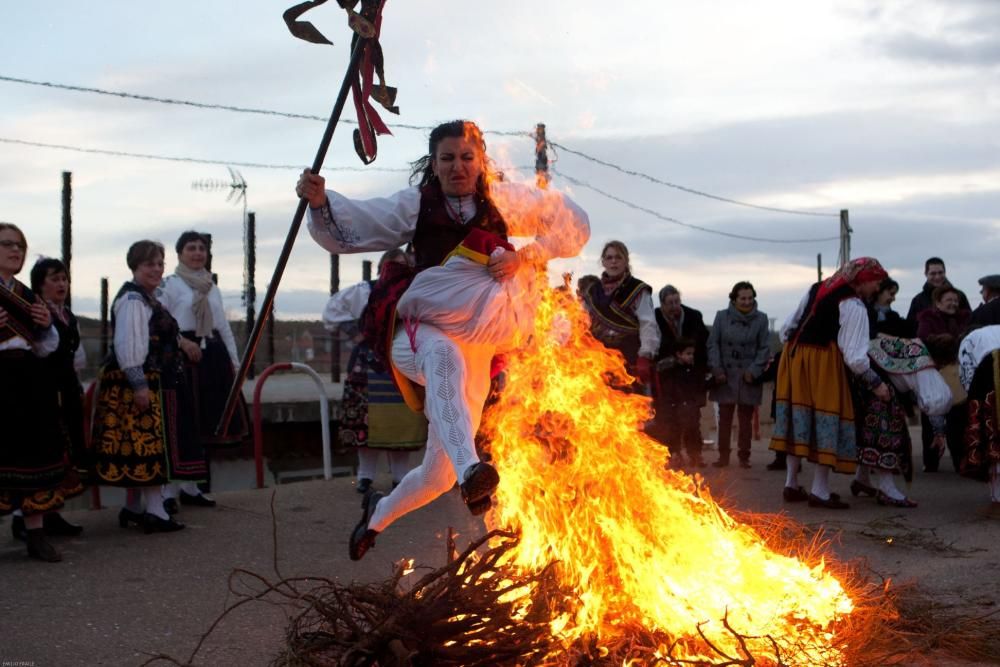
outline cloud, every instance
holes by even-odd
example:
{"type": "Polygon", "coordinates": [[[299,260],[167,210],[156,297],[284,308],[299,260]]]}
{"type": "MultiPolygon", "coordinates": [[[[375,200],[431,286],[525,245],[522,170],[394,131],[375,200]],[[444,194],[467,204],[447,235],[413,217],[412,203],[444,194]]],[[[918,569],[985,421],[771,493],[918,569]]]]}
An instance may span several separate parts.
{"type": "Polygon", "coordinates": [[[911,2],[894,4],[871,16],[877,26],[868,37],[878,50],[900,60],[947,66],[988,68],[1000,64],[1000,4],[991,0],[911,0],[911,2]]]}

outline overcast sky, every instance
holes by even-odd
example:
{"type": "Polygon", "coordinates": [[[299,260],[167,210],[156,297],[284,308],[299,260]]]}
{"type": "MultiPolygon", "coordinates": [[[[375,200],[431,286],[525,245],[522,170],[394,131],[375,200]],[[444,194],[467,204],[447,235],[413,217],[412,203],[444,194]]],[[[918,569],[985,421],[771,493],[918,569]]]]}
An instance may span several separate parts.
{"type": "MultiPolygon", "coordinates": [[[[457,117],[475,118],[485,130],[529,132],[543,121],[553,142],[672,184],[754,204],[835,214],[825,217],[771,213],[712,200],[624,174],[565,151],[556,155],[554,182],[589,211],[594,235],[581,257],[556,268],[597,273],[600,245],[616,237],[632,248],[634,273],[657,289],[669,281],[710,320],[735,281],[746,279],[757,285],[760,308],[781,321],[816,276],[816,255],[821,252],[826,276],[836,267],[837,241],[783,244],[739,240],[679,226],[599,194],[581,183],[672,219],[733,234],[775,239],[836,237],[839,209],[850,210],[853,255],[877,255],[901,284],[904,301],[921,288],[924,258],[941,254],[953,281],[977,304],[977,277],[1000,270],[1000,3],[993,0],[682,2],[671,0],[619,3],[592,0],[388,2],[385,9],[382,38],[388,82],[399,88],[400,116],[382,115],[388,123],[428,126],[457,117]]],[[[0,76],[97,88],[165,98],[327,116],[348,59],[349,35],[343,11],[332,1],[307,15],[336,43],[322,48],[292,38],[281,20],[285,2],[204,0],[165,3],[55,1],[9,4],[4,8],[0,76]]],[[[171,248],[180,231],[194,227],[215,236],[215,266],[231,315],[239,315],[242,280],[242,208],[226,201],[226,192],[192,189],[193,180],[229,178],[225,166],[115,157],[0,142],[0,220],[18,223],[29,237],[29,257],[59,255],[61,171],[74,173],[74,306],[80,313],[95,314],[100,276],[108,276],[114,291],[129,275],[123,257],[131,241],[153,237],[171,248]]],[[[306,166],[311,163],[323,129],[322,122],[167,105],[0,81],[0,139],[212,160],[306,166]]],[[[261,297],[294,212],[297,170],[240,167],[258,223],[258,293],[261,297]]],[[[328,293],[328,258],[303,229],[277,298],[278,316],[318,317],[328,293]]],[[[406,186],[406,172],[364,169],[352,150],[351,126],[340,126],[326,162],[329,184],[353,197],[387,194],[406,186]]],[[[400,128],[380,141],[376,168],[402,170],[426,149],[426,131],[400,128]]],[[[501,164],[520,168],[533,163],[533,142],[527,138],[490,134],[489,150],[501,164]]],[[[342,286],[361,279],[360,256],[342,259],[342,286]]]]}

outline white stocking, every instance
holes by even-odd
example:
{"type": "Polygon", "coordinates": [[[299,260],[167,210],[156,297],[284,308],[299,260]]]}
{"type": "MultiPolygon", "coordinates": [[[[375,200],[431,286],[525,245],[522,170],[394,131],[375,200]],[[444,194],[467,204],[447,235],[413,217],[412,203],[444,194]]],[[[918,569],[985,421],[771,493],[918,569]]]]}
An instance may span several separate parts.
{"type": "Polygon", "coordinates": [[[898,500],[902,500],[906,496],[896,486],[894,476],[891,472],[884,470],[872,471],[878,482],[878,489],[891,498],[898,500]]]}
{"type": "Polygon", "coordinates": [[[358,467],[357,476],[358,480],[363,479],[374,480],[377,473],[379,450],[372,449],[368,447],[359,447],[357,451],[358,459],[358,467]]]}
{"type": "Polygon", "coordinates": [[[786,458],[786,479],[785,486],[790,488],[797,489],[799,485],[798,481],[798,477],[800,457],[788,454],[786,458]]]}
{"type": "Polygon", "coordinates": [[[395,451],[389,450],[387,453],[391,475],[394,483],[398,484],[411,469],[410,458],[411,451],[395,451]]]}
{"type": "Polygon", "coordinates": [[[404,476],[397,488],[380,502],[369,524],[370,528],[380,532],[399,517],[430,502],[451,488],[457,479],[461,479],[465,470],[479,461],[474,444],[490,382],[489,373],[493,349],[489,346],[461,344],[451,339],[435,327],[420,322],[415,335],[415,352],[405,331],[398,331],[392,347],[393,364],[409,379],[426,387],[424,411],[428,421],[428,441],[422,463],[404,476]]]}
{"type": "Polygon", "coordinates": [[[191,481],[180,484],[180,490],[190,496],[198,496],[203,495],[201,491],[198,487],[196,482],[191,481]]]}
{"type": "Polygon", "coordinates": [[[162,497],[165,499],[175,499],[178,497],[180,489],[180,484],[176,482],[173,482],[162,485],[161,489],[162,497]]]}
{"type": "Polygon", "coordinates": [[[830,497],[829,481],[830,467],[816,463],[811,492],[812,494],[823,500],[828,500],[830,497]]]}
{"type": "Polygon", "coordinates": [[[146,507],[146,512],[165,520],[169,520],[169,516],[163,507],[164,497],[160,486],[143,487],[143,495],[146,507]]]}

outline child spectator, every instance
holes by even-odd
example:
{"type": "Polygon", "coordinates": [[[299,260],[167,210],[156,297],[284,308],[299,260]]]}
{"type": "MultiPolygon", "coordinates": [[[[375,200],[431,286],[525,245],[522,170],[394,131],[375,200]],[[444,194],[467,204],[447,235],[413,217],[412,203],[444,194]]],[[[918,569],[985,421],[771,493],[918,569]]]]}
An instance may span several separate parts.
{"type": "Polygon", "coordinates": [[[682,451],[687,453],[689,467],[705,467],[701,452],[702,442],[699,426],[701,409],[706,403],[707,376],[704,370],[695,365],[695,341],[685,338],[677,339],[674,354],[674,363],[660,374],[661,381],[659,407],[664,413],[663,422],[666,428],[666,437],[674,469],[683,465],[682,451]]]}

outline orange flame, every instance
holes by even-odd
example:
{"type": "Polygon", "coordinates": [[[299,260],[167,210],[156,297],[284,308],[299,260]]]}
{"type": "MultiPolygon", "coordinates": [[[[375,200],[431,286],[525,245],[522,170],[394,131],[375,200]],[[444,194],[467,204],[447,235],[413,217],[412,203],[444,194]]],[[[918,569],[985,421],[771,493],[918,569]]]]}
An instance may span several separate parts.
{"type": "Polygon", "coordinates": [[[843,663],[839,653],[832,645],[834,623],[851,613],[854,605],[842,586],[820,563],[812,566],[769,549],[753,530],[734,521],[712,498],[699,479],[665,469],[667,450],[639,429],[650,413],[649,399],[610,388],[608,381],[623,386],[629,379],[620,356],[607,350],[589,334],[589,318],[568,290],[545,290],[537,314],[534,336],[510,358],[506,387],[483,421],[502,480],[488,522],[491,527],[515,527],[523,536],[512,556],[515,567],[534,572],[557,560],[560,579],[578,593],[577,607],[551,620],[552,632],[567,645],[582,636],[596,637],[599,644],[620,636],[632,622],[677,640],[673,658],[709,659],[703,637],[731,655],[739,655],[738,639],[724,627],[723,619],[746,639],[748,649],[774,654],[774,639],[786,665],[843,663]]]}

